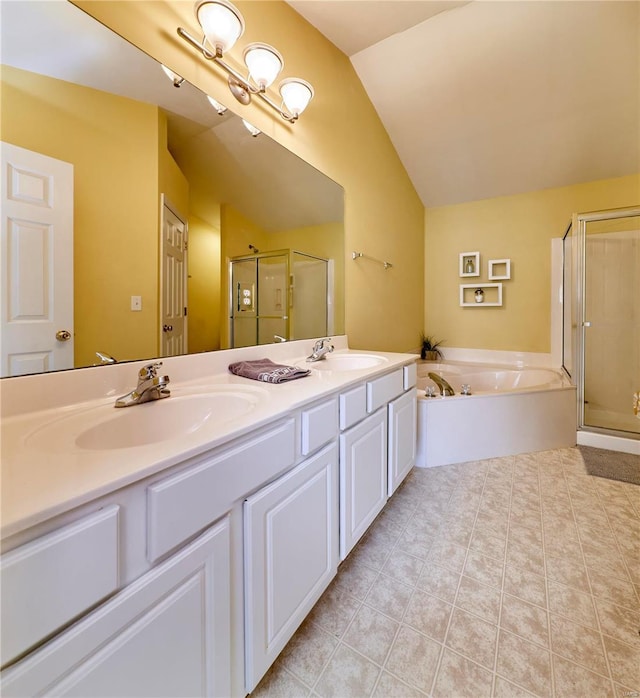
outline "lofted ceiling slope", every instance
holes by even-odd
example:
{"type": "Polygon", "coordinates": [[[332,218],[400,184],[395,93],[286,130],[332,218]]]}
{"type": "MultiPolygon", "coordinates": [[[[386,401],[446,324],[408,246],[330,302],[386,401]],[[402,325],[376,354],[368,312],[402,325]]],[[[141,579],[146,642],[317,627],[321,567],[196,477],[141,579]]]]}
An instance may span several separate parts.
{"type": "Polygon", "coordinates": [[[455,2],[426,0],[289,0],[289,4],[349,56],[425,206],[430,207],[520,193],[640,172],[640,2],[611,0],[589,1],[577,0],[541,2],[523,0],[455,2]]]}

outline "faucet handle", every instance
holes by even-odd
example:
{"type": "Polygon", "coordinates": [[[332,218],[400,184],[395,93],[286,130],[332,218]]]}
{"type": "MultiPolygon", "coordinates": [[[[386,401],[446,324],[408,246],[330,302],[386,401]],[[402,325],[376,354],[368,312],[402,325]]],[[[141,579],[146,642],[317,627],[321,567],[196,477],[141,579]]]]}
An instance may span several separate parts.
{"type": "Polygon", "coordinates": [[[139,372],[139,377],[142,379],[148,379],[156,377],[158,369],[163,365],[162,362],[156,362],[154,363],[148,364],[142,367],[139,372]]]}
{"type": "MultiPolygon", "coordinates": [[[[315,344],[314,347],[314,351],[319,351],[323,349],[324,347],[324,343],[326,342],[330,342],[332,338],[328,337],[323,337],[325,338],[318,339],[315,344]]],[[[331,344],[330,347],[329,351],[333,351],[333,347],[331,344]]]]}

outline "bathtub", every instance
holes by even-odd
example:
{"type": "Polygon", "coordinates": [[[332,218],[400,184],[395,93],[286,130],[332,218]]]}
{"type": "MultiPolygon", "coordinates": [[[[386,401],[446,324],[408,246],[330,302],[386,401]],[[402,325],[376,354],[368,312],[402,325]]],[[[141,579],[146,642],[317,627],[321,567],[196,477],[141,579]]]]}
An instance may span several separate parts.
{"type": "Polygon", "coordinates": [[[418,417],[416,466],[428,467],[550,449],[574,446],[576,442],[576,391],[561,371],[543,368],[526,368],[457,362],[424,362],[418,364],[418,417]],[[427,376],[428,372],[436,373],[447,381],[455,392],[454,396],[440,397],[438,386],[427,376]],[[436,397],[425,397],[426,387],[435,388],[436,397]],[[462,388],[465,384],[469,386],[471,395],[461,395],[462,388]]]}

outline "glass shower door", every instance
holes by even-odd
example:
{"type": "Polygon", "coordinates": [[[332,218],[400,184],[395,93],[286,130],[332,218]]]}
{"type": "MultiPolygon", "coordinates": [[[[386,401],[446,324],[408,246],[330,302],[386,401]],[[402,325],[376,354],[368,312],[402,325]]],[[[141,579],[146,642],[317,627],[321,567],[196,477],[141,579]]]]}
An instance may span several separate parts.
{"type": "Polygon", "coordinates": [[[582,427],[611,430],[629,435],[640,435],[640,414],[634,414],[634,396],[640,389],[640,216],[612,213],[608,216],[588,214],[581,218],[584,250],[583,289],[583,374],[582,427]]]}
{"type": "Polygon", "coordinates": [[[277,254],[272,256],[258,257],[257,277],[258,281],[258,308],[257,344],[269,344],[277,341],[276,336],[289,340],[289,321],[288,306],[289,284],[289,254],[277,254]]]}

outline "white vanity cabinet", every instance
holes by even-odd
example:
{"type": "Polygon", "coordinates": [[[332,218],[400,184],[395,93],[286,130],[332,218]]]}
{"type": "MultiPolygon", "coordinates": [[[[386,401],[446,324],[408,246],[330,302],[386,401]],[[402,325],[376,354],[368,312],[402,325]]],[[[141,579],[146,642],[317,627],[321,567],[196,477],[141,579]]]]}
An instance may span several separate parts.
{"type": "Polygon", "coordinates": [[[354,387],[340,395],[340,426],[343,431],[340,436],[340,558],[344,560],[409,472],[415,463],[416,421],[416,366],[412,364],[381,376],[354,387]]]}
{"type": "Polygon", "coordinates": [[[225,518],[157,567],[144,575],[28,658],[2,673],[2,695],[7,697],[44,695],[88,697],[107,696],[126,696],[130,698],[146,696],[230,696],[229,619],[229,521],[225,518]]]}
{"type": "Polygon", "coordinates": [[[338,463],[337,446],[334,442],[246,500],[244,507],[245,610],[246,638],[246,691],[252,691],[337,573],[338,559],[338,463]]]}

